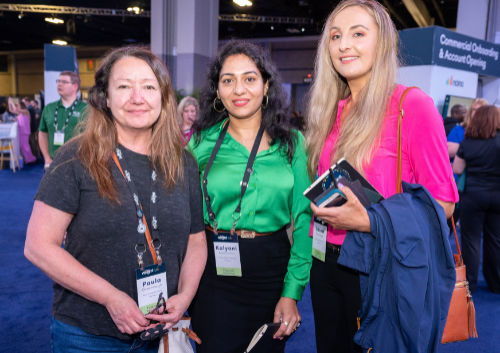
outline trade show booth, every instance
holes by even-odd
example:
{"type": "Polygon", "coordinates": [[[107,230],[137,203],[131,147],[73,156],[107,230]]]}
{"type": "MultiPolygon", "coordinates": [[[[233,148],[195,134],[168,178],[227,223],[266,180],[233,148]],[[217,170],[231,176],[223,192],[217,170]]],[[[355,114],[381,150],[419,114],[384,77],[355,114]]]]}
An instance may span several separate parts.
{"type": "Polygon", "coordinates": [[[446,116],[448,110],[451,106],[449,101],[456,97],[471,98],[481,97],[487,99],[490,104],[500,105],[500,64],[499,59],[500,45],[471,37],[438,26],[410,29],[399,31],[402,66],[398,73],[398,83],[410,86],[417,85],[432,97],[439,110],[446,116]]]}

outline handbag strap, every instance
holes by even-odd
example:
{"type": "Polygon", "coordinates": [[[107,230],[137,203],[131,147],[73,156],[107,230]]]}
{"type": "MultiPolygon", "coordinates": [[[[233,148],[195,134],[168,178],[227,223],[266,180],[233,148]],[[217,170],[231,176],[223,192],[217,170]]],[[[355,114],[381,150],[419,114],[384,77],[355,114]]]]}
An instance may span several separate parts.
{"type": "Polygon", "coordinates": [[[414,86],[406,88],[403,92],[400,98],[399,105],[399,112],[397,126],[397,172],[396,189],[396,193],[402,193],[402,154],[401,137],[402,121],[404,116],[403,103],[405,97],[408,92],[412,89],[418,87],[414,86]]]}
{"type": "MultiPolygon", "coordinates": [[[[404,99],[406,95],[410,90],[414,88],[419,88],[415,86],[411,86],[406,88],[403,92],[400,98],[398,109],[399,109],[398,121],[397,126],[397,172],[396,189],[396,193],[402,193],[402,154],[401,137],[402,121],[404,116],[403,103],[404,99]]],[[[455,261],[456,265],[462,265],[463,263],[462,255],[455,226],[454,218],[452,215],[451,220],[457,250],[457,254],[454,254],[455,261]]]]}

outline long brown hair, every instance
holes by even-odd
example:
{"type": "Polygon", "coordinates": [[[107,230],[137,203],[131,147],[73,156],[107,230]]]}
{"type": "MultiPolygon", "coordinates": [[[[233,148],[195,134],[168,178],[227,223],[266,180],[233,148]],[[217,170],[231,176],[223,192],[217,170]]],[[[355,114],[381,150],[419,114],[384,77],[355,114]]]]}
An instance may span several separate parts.
{"type": "Polygon", "coordinates": [[[152,125],[152,134],[149,147],[151,163],[154,169],[164,177],[164,183],[166,187],[172,186],[183,177],[183,165],[182,160],[183,148],[181,131],[176,119],[176,104],[175,97],[168,72],[162,61],[146,48],[133,46],[114,49],[105,56],[95,75],[95,84],[89,91],[87,115],[84,124],[84,130],[80,137],[80,144],[78,152],[78,157],[96,182],[99,194],[109,200],[118,201],[116,190],[109,163],[113,152],[118,143],[117,132],[113,116],[106,102],[109,80],[113,66],[119,60],[125,57],[134,57],[142,60],[150,66],[159,83],[162,99],[162,107],[158,120],[152,125]]]}
{"type": "Polygon", "coordinates": [[[330,14],[324,26],[315,61],[314,81],[310,92],[307,113],[307,122],[306,143],[308,154],[308,171],[311,176],[315,175],[324,143],[336,120],[338,102],[348,97],[351,92],[345,79],[335,70],[329,53],[330,29],[333,19],[343,10],[352,6],[358,6],[366,10],[372,16],[378,27],[377,48],[375,59],[368,82],[360,92],[358,102],[349,113],[345,120],[337,142],[335,155],[331,157],[331,164],[343,157],[350,161],[358,170],[362,171],[364,164],[369,161],[376,147],[376,142],[381,133],[382,125],[391,94],[394,89],[399,61],[397,57],[398,35],[395,27],[386,10],[379,2],[372,0],[344,0],[339,3],[330,14]]]}
{"type": "Polygon", "coordinates": [[[496,136],[497,130],[500,129],[500,110],[496,106],[490,105],[485,105],[478,108],[475,113],[470,119],[465,130],[465,137],[469,138],[478,139],[487,139],[496,136]]]}

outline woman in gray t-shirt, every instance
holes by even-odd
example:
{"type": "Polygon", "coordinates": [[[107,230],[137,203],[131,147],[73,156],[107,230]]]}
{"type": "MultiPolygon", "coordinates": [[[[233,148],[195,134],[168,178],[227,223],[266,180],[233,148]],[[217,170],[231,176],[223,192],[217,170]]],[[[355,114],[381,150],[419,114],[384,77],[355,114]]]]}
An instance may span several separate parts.
{"type": "Polygon", "coordinates": [[[162,62],[148,50],[137,47],[115,49],[104,58],[95,76],[95,84],[89,92],[89,108],[83,133],[61,147],[43,178],[37,194],[27,232],[25,256],[54,280],[53,318],[51,327],[53,352],[66,352],[71,345],[72,352],[95,351],[105,352],[122,346],[124,351],[153,352],[158,350],[158,336],[179,321],[193,298],[206,262],[206,246],[198,171],[194,158],[183,150],[181,132],[176,120],[176,104],[168,73],[162,62]],[[158,301],[160,306],[153,317],[147,314],[158,301]]]}

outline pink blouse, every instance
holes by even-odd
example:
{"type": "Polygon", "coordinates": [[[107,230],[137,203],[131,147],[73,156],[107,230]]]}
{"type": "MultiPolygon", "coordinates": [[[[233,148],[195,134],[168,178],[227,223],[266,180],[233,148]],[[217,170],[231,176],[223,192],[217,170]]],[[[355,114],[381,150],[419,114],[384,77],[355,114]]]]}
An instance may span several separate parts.
{"type": "MultiPolygon", "coordinates": [[[[441,115],[438,112],[431,98],[419,89],[411,89],[405,97],[403,102],[404,116],[402,126],[402,179],[407,182],[420,184],[426,187],[433,197],[443,201],[458,202],[458,194],[449,160],[445,133],[441,115]]],[[[380,144],[371,161],[364,169],[364,176],[386,199],[396,193],[397,143],[397,126],[399,101],[402,93],[406,87],[398,85],[392,95],[388,110],[383,123],[380,144]]],[[[335,149],[336,141],[341,127],[340,116],[347,99],[339,101],[337,118],[331,132],[325,141],[318,165],[318,175],[323,174],[330,166],[330,158],[335,149]]],[[[341,245],[345,239],[346,231],[335,229],[328,225],[327,241],[331,243],[341,245]]]]}

